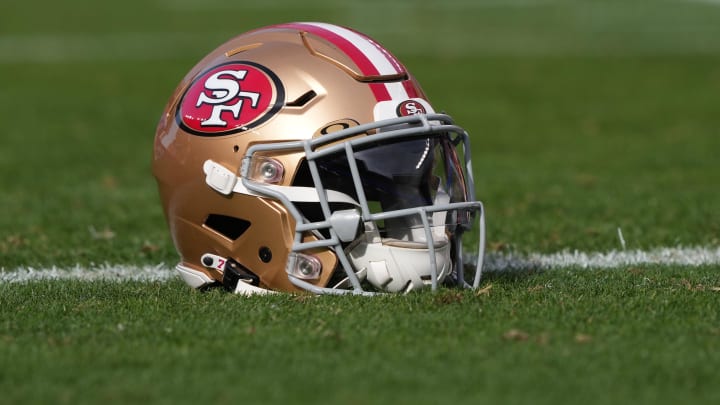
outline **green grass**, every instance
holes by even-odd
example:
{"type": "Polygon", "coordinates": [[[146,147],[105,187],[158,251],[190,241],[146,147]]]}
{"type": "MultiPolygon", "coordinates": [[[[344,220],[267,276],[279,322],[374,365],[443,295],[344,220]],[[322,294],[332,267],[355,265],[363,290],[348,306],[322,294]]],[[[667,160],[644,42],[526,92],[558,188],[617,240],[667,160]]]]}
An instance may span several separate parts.
{"type": "MultiPolygon", "coordinates": [[[[399,56],[421,82],[436,108],[448,112],[471,133],[478,195],[487,205],[489,248],[521,252],[604,251],[620,248],[616,229],[621,228],[629,249],[720,244],[720,113],[720,7],[709,1],[579,1],[564,0],[450,1],[340,2],[335,0],[242,2],[169,0],[110,2],[5,2],[0,9],[0,268],[118,264],[174,264],[176,257],[163,220],[150,165],[154,129],[163,105],[180,79],[197,60],[230,36],[262,25],[295,20],[321,20],[348,25],[370,34],[399,56]]],[[[483,283],[489,294],[445,290],[399,297],[238,297],[216,292],[196,294],[181,284],[49,282],[0,285],[0,403],[194,402],[211,401],[366,403],[717,403],[720,399],[719,266],[688,268],[663,266],[602,271],[573,269],[489,275],[483,283]]]]}
{"type": "Polygon", "coordinates": [[[2,330],[0,385],[5,403],[49,402],[58,403],[138,402],[171,403],[225,402],[276,403],[593,403],[633,402],[640,403],[714,403],[719,399],[717,367],[720,351],[717,280],[707,269],[677,270],[646,268],[629,271],[570,271],[495,276],[489,279],[485,293],[447,291],[375,298],[347,297],[274,296],[241,299],[222,293],[190,293],[178,282],[151,284],[78,282],[0,286],[2,330]]]}

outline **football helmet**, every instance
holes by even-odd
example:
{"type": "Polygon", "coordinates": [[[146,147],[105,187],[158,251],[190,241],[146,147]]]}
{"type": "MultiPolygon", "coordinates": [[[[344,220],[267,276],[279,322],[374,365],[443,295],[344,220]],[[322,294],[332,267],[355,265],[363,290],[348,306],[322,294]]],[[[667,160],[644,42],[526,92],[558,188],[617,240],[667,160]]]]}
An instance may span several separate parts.
{"type": "Polygon", "coordinates": [[[475,200],[468,134],[447,115],[435,112],[417,81],[389,51],[367,36],[350,29],[326,23],[288,23],[256,29],[231,39],[207,55],[185,76],[171,96],[157,125],[152,166],[170,233],[181,260],[176,269],[187,284],[195,288],[219,286],[244,295],[271,291],[372,294],[382,292],[406,292],[428,286],[435,289],[442,283],[455,283],[466,288],[479,286],[484,246],[484,212],[481,202],[475,200]],[[477,230],[471,245],[475,253],[463,253],[462,235],[473,228],[477,230]],[[478,257],[473,271],[465,271],[465,258],[478,257]]]}

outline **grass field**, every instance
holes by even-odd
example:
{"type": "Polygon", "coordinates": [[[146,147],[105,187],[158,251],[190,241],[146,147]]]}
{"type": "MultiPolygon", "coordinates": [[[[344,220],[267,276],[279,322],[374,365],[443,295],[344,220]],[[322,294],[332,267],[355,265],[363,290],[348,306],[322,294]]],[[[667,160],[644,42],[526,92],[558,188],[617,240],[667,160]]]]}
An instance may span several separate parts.
{"type": "MultiPolygon", "coordinates": [[[[187,70],[222,41],[245,30],[284,21],[319,20],[351,26],[372,36],[394,52],[418,78],[437,109],[446,110],[471,133],[478,196],[487,207],[489,256],[501,259],[570,251],[606,253],[692,247],[717,252],[720,238],[720,2],[709,0],[606,1],[536,0],[345,2],[328,0],[243,2],[170,0],[114,2],[40,0],[0,4],[0,268],[4,274],[30,268],[37,272],[77,268],[96,272],[111,266],[171,268],[177,259],[167,233],[149,166],[154,128],[165,101],[187,70]]],[[[218,292],[191,292],[179,281],[0,281],[0,403],[226,403],[353,403],[714,404],[720,401],[720,263],[700,260],[698,266],[658,263],[596,268],[576,264],[489,272],[478,291],[445,290],[376,298],[280,296],[243,298],[218,292]]]]}

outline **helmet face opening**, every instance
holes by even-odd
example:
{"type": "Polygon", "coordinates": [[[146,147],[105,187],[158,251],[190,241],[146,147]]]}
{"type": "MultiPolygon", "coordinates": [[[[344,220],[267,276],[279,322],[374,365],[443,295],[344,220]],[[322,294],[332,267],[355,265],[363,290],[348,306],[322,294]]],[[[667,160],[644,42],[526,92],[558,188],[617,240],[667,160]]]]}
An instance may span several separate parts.
{"type": "MultiPolygon", "coordinates": [[[[430,206],[435,204],[465,202],[470,200],[464,174],[458,160],[457,146],[451,134],[431,134],[423,138],[379,140],[363,144],[353,151],[352,157],[362,189],[356,189],[356,184],[352,180],[354,175],[346,151],[339,151],[316,159],[316,167],[324,189],[344,193],[359,204],[361,193],[366,200],[369,213],[376,214],[392,211],[430,206]]],[[[418,213],[408,216],[378,220],[378,230],[382,236],[394,237],[415,228],[424,226],[418,213]]],[[[470,219],[465,215],[432,216],[430,226],[437,227],[454,225],[459,221],[465,223],[470,219]]],[[[315,187],[309,168],[308,161],[303,161],[292,185],[315,187]]],[[[321,212],[319,204],[306,204],[301,210],[306,219],[318,219],[321,212]]],[[[337,204],[331,211],[353,208],[347,205],[337,204]]]]}
{"type": "Polygon", "coordinates": [[[481,202],[475,200],[468,134],[445,114],[436,114],[417,81],[393,55],[375,41],[356,31],[326,23],[289,23],[260,28],[231,39],[207,55],[186,75],[170,98],[157,127],[154,147],[153,168],[171,235],[181,259],[177,269],[185,281],[195,289],[219,284],[236,293],[251,294],[273,291],[368,294],[372,292],[404,292],[452,281],[463,287],[478,286],[484,245],[484,214],[481,202]],[[479,259],[471,282],[464,277],[463,235],[479,229],[472,248],[479,259]]]}

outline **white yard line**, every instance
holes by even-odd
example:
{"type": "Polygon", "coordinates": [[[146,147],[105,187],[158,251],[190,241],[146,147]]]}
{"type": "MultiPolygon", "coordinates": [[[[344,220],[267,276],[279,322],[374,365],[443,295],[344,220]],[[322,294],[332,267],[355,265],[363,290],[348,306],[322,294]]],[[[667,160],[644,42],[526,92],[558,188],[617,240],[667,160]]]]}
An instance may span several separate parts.
{"type": "Polygon", "coordinates": [[[10,270],[1,269],[0,274],[0,283],[14,283],[34,281],[56,280],[109,281],[142,281],[146,282],[159,281],[165,281],[177,277],[174,269],[163,264],[155,266],[119,265],[106,264],[93,267],[76,266],[69,268],[61,268],[55,267],[45,268],[23,267],[10,270]]]}
{"type": "MultiPolygon", "coordinates": [[[[489,272],[506,271],[518,271],[536,269],[554,269],[571,268],[596,269],[623,268],[642,265],[668,265],[690,267],[709,265],[720,265],[720,247],[677,247],[675,248],[659,248],[647,251],[635,250],[586,253],[588,252],[563,252],[548,254],[538,254],[523,255],[491,253],[486,256],[484,270],[489,272]]],[[[13,269],[0,269],[0,284],[50,280],[115,281],[166,281],[177,277],[174,269],[170,266],[162,264],[154,266],[120,265],[105,264],[91,267],[77,266],[69,268],[42,268],[24,267],[13,269]]]]}
{"type": "Polygon", "coordinates": [[[590,252],[570,251],[547,254],[534,253],[527,255],[504,254],[494,253],[486,255],[484,268],[488,271],[572,268],[597,269],[619,268],[643,265],[665,265],[694,267],[706,265],[720,265],[720,247],[676,247],[674,248],[658,248],[646,251],[638,250],[629,250],[602,252],[590,252]]]}

